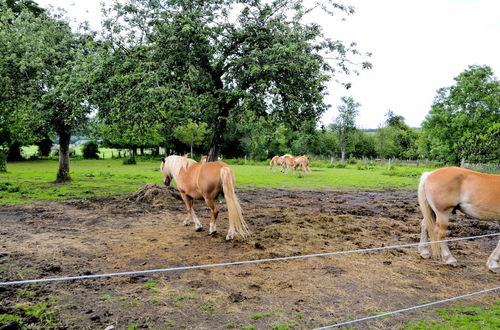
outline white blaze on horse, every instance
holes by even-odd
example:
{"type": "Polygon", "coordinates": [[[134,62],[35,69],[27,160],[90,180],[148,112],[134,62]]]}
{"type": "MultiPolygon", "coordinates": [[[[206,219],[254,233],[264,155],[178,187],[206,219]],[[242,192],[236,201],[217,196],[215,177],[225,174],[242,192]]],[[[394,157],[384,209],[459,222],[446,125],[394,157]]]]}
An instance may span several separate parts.
{"type": "MultiPolygon", "coordinates": [[[[421,243],[427,243],[427,233],[430,237],[430,241],[443,240],[445,239],[450,214],[457,209],[466,214],[481,220],[500,221],[500,175],[485,174],[457,167],[446,167],[422,174],[418,191],[419,204],[424,217],[422,221],[421,236],[421,243]]],[[[446,243],[431,244],[432,249],[428,245],[419,245],[420,256],[428,259],[431,255],[431,250],[433,255],[441,258],[445,264],[456,265],[457,261],[451,254],[446,243]]],[[[486,265],[492,272],[500,272],[500,239],[497,246],[488,258],[486,265]]]]}
{"type": "Polygon", "coordinates": [[[215,222],[219,212],[215,200],[220,193],[224,194],[228,209],[229,227],[226,240],[233,239],[236,233],[245,239],[250,233],[248,227],[243,217],[241,208],[237,197],[235,193],[235,181],[233,172],[227,164],[221,161],[205,163],[201,164],[191,159],[179,156],[170,156],[162,159],[161,170],[163,174],[163,181],[168,187],[172,179],[176,181],[177,187],[184,202],[187,210],[187,217],[183,224],[188,226],[191,219],[195,224],[195,231],[201,231],[202,225],[195,213],[193,207],[194,200],[204,199],[207,205],[211,210],[211,217],[209,235],[216,234],[216,226],[215,222]]]}

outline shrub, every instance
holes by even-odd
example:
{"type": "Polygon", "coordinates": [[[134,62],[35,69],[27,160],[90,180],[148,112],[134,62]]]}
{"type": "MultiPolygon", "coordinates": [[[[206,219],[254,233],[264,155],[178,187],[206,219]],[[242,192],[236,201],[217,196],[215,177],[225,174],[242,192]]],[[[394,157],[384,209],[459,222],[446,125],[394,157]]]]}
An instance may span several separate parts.
{"type": "Polygon", "coordinates": [[[85,159],[99,159],[99,151],[97,143],[93,141],[89,141],[83,145],[82,151],[84,160],[85,159]]]}
{"type": "Polygon", "coordinates": [[[123,165],[134,165],[136,164],[136,160],[134,156],[129,156],[131,157],[124,158],[123,161],[123,165]]]}
{"type": "Polygon", "coordinates": [[[347,160],[347,163],[353,165],[357,163],[357,159],[351,156],[351,158],[350,156],[347,160]]]}

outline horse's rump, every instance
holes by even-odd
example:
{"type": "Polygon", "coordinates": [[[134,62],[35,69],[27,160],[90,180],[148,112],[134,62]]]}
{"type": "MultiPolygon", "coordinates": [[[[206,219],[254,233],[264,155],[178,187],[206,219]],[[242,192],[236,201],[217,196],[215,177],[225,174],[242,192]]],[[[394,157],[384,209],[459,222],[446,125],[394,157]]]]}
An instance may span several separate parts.
{"type": "Polygon", "coordinates": [[[447,212],[457,209],[468,215],[484,220],[500,220],[500,175],[496,175],[481,173],[457,167],[447,167],[433,171],[426,176],[424,182],[424,190],[429,203],[435,211],[447,212]]]}

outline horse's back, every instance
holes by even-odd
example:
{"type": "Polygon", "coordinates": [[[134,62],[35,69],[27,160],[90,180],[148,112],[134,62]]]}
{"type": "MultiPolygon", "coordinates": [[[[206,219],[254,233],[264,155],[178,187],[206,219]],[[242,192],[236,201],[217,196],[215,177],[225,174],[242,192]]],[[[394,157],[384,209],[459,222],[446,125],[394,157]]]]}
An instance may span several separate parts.
{"type": "Polygon", "coordinates": [[[426,193],[436,207],[444,211],[457,207],[466,214],[482,219],[496,219],[500,220],[500,175],[496,175],[481,173],[470,170],[457,167],[445,167],[434,171],[428,174],[425,180],[425,189],[426,193]]]}

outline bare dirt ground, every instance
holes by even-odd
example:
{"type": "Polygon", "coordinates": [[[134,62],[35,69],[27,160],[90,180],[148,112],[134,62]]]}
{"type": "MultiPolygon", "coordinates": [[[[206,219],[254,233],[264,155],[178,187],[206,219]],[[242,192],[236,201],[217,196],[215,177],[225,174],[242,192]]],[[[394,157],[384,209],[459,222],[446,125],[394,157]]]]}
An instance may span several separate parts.
{"type": "MultiPolygon", "coordinates": [[[[202,201],[197,201],[195,209],[205,227],[202,232],[194,232],[194,226],[182,226],[185,216],[183,203],[172,196],[166,188],[150,185],[134,196],[37,203],[29,205],[2,205],[0,209],[0,281],[120,272],[311,254],[418,242],[420,215],[415,191],[312,191],[258,190],[237,192],[247,221],[253,233],[250,239],[225,242],[227,219],[225,203],[221,202],[217,236],[207,236],[209,212],[202,201]]],[[[497,243],[497,237],[452,243],[450,247],[461,265],[456,268],[441,265],[437,261],[420,259],[415,247],[376,252],[172,272],[110,278],[0,287],[0,313],[25,316],[16,304],[38,303],[54,296],[59,328],[98,329],[113,326],[117,329],[131,328],[218,329],[252,326],[258,329],[285,328],[307,329],[403,308],[498,286],[500,275],[489,272],[484,264],[497,243]]],[[[452,219],[451,238],[499,232],[499,223],[480,222],[457,213],[452,219]]],[[[404,322],[436,315],[429,308],[357,324],[355,328],[399,328],[404,322]]],[[[493,293],[462,300],[461,304],[487,304],[499,298],[500,294],[493,293]]]]}

